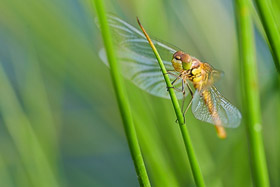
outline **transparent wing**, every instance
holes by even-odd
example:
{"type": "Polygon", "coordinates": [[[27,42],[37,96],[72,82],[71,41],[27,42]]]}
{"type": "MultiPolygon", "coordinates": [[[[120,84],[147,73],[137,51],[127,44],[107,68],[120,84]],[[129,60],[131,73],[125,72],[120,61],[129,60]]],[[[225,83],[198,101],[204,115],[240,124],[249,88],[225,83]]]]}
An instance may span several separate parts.
{"type": "MultiPolygon", "coordinates": [[[[118,49],[118,53],[119,61],[122,67],[122,73],[125,77],[133,82],[137,86],[151,94],[157,96],[165,98],[170,98],[166,88],[166,84],[162,75],[160,68],[152,50],[144,35],[137,29],[119,18],[109,14],[108,18],[108,22],[115,41],[117,45],[118,49]]],[[[171,63],[172,55],[178,50],[168,44],[165,44],[156,40],[152,40],[161,56],[164,64],[167,70],[174,70],[171,63]]],[[[105,50],[101,48],[99,55],[103,62],[108,65],[105,50]]],[[[181,81],[177,81],[175,87],[181,87],[181,81]]],[[[182,94],[178,93],[177,95],[179,99],[182,98],[182,94]]],[[[170,75],[171,80],[177,77],[170,75]]]]}
{"type": "Polygon", "coordinates": [[[203,63],[203,70],[206,71],[205,80],[204,79],[202,89],[205,90],[206,90],[219,80],[220,80],[222,76],[223,78],[224,72],[219,70],[218,70],[214,68],[209,64],[207,63],[203,63]]]}
{"type": "MultiPolygon", "coordinates": [[[[212,108],[217,112],[219,120],[221,120],[221,125],[225,127],[232,128],[238,127],[240,124],[242,116],[238,109],[234,106],[225,98],[220,94],[214,86],[212,86],[207,89],[211,98],[207,99],[212,101],[212,108]]],[[[192,111],[195,117],[198,119],[215,125],[214,120],[215,122],[214,116],[210,114],[208,106],[205,104],[205,100],[202,95],[201,92],[197,91],[194,95],[192,106],[192,111]]]]}

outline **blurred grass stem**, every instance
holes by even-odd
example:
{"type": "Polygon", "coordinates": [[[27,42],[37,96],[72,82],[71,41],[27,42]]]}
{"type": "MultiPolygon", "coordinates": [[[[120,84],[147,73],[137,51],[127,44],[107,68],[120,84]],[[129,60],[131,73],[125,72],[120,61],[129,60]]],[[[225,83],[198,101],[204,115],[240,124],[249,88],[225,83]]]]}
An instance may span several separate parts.
{"type": "Polygon", "coordinates": [[[251,152],[251,160],[253,175],[254,182],[256,186],[264,187],[269,186],[269,180],[262,137],[261,113],[260,108],[260,101],[257,76],[256,51],[255,52],[254,33],[253,26],[249,8],[250,4],[250,0],[236,0],[236,11],[238,27],[239,34],[240,56],[241,57],[240,62],[242,86],[243,91],[244,115],[246,122],[248,130],[249,141],[251,152]]]}
{"type": "Polygon", "coordinates": [[[184,118],[180,107],[174,90],[164,65],[157,50],[154,45],[150,38],[142,26],[138,18],[137,19],[138,23],[146,37],[157,59],[161,69],[168,88],[174,109],[178,120],[181,132],[185,146],[189,159],[189,160],[194,178],[196,185],[200,187],[205,186],[202,174],[192,146],[190,137],[186,126],[184,123],[184,118]]]}
{"type": "Polygon", "coordinates": [[[106,18],[104,5],[102,0],[92,0],[95,5],[97,12],[103,38],[104,44],[106,50],[107,56],[110,66],[110,71],[112,80],[116,95],[124,126],[125,131],[129,146],[130,150],[134,163],[140,185],[141,186],[149,187],[150,185],[149,179],[147,173],[144,162],[141,152],[137,137],[136,131],[134,126],[131,111],[127,100],[128,98],[126,94],[122,78],[120,74],[120,69],[117,62],[115,53],[109,29],[106,18]]]}
{"type": "Polygon", "coordinates": [[[34,186],[48,187],[50,186],[54,187],[61,186],[58,181],[57,176],[55,176],[52,167],[49,162],[49,158],[46,156],[45,151],[42,147],[41,143],[35,131],[34,130],[28,117],[24,112],[22,108],[14,90],[6,74],[1,65],[0,66],[0,83],[2,88],[0,92],[0,108],[4,123],[21,157],[21,161],[28,175],[30,180],[34,186]]]}
{"type": "Polygon", "coordinates": [[[275,20],[273,16],[273,11],[271,8],[270,1],[262,0],[255,0],[256,4],[260,17],[261,20],[269,42],[271,52],[274,59],[274,62],[276,67],[278,71],[279,74],[280,72],[280,31],[275,20]]]}

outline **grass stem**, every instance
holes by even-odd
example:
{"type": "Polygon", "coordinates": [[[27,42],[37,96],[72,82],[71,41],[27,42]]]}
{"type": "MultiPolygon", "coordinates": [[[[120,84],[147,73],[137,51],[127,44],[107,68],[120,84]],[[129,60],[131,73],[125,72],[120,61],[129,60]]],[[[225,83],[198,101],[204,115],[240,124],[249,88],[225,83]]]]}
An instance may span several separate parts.
{"type": "Polygon", "coordinates": [[[128,98],[125,91],[123,80],[120,74],[120,69],[118,65],[117,60],[114,49],[105,13],[105,9],[102,0],[92,0],[96,8],[97,12],[104,43],[107,55],[108,60],[110,65],[110,70],[111,76],[117,99],[118,104],[123,122],[125,132],[134,164],[138,176],[138,180],[140,184],[140,186],[149,187],[150,185],[149,179],[147,173],[144,162],[141,152],[137,137],[136,131],[133,123],[133,119],[128,101],[128,98]]]}
{"type": "Polygon", "coordinates": [[[280,31],[275,20],[273,16],[273,12],[269,3],[271,3],[270,1],[262,0],[255,0],[256,4],[260,17],[261,20],[269,42],[271,52],[274,59],[274,62],[276,67],[278,71],[279,74],[280,72],[280,31]]]}
{"type": "Polygon", "coordinates": [[[194,178],[196,185],[200,187],[205,186],[202,174],[192,146],[190,137],[186,126],[184,123],[184,118],[178,101],[174,90],[172,87],[172,85],[164,65],[158,52],[153,43],[141,24],[138,18],[137,19],[138,23],[146,37],[157,59],[161,69],[167,86],[169,91],[172,103],[177,117],[181,132],[185,146],[189,159],[189,160],[194,178]]]}
{"type": "Polygon", "coordinates": [[[0,91],[0,106],[1,116],[3,117],[3,121],[16,147],[21,159],[21,162],[30,180],[34,186],[49,187],[49,186],[56,187],[61,186],[58,181],[57,176],[55,176],[53,168],[49,162],[49,159],[45,153],[46,149],[43,148],[36,132],[33,128],[31,121],[25,113],[22,107],[15,91],[9,79],[1,65],[0,66],[0,83],[2,88],[0,91]]]}
{"type": "Polygon", "coordinates": [[[251,160],[253,176],[254,182],[256,186],[264,187],[269,186],[269,180],[266,162],[262,136],[261,114],[260,105],[260,95],[258,87],[257,72],[256,55],[254,39],[254,33],[252,21],[249,8],[250,4],[250,0],[236,0],[236,10],[238,31],[239,35],[240,55],[241,80],[243,80],[241,83],[243,92],[244,114],[248,130],[249,143],[251,151],[251,160]]]}

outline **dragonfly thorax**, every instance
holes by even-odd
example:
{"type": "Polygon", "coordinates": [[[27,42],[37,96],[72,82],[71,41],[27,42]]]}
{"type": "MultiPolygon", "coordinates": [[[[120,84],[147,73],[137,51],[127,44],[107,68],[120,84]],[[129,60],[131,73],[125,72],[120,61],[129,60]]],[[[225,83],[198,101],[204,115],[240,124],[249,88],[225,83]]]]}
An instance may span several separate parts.
{"type": "Polygon", "coordinates": [[[201,87],[202,79],[204,72],[201,66],[202,63],[197,59],[181,51],[177,51],[173,56],[172,63],[173,66],[175,71],[180,72],[182,79],[191,81],[194,85],[196,88],[201,87]]]}

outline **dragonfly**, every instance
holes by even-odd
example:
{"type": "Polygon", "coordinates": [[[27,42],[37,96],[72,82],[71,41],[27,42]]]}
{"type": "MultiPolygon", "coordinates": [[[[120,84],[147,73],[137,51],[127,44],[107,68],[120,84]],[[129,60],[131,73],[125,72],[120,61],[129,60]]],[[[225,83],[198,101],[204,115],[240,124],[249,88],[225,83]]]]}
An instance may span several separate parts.
{"type": "MultiPolygon", "coordinates": [[[[183,100],[181,106],[184,116],[191,105],[192,113],[196,119],[215,125],[217,135],[221,138],[226,138],[226,132],[224,128],[235,128],[239,126],[242,118],[240,111],[225,98],[217,89],[214,84],[222,77],[223,72],[216,69],[208,63],[202,62],[196,58],[184,52],[178,48],[166,42],[155,39],[151,39],[157,49],[167,70],[173,86],[176,91],[177,98],[183,100]],[[191,100],[184,110],[185,99],[189,92],[191,96],[191,100]]],[[[115,42],[118,47],[117,51],[123,75],[138,87],[155,96],[169,99],[170,97],[166,88],[166,84],[156,58],[147,40],[142,32],[118,17],[113,15],[108,15],[108,23],[115,42]]],[[[109,67],[104,48],[99,51],[99,55],[103,62],[109,67]]]]}

